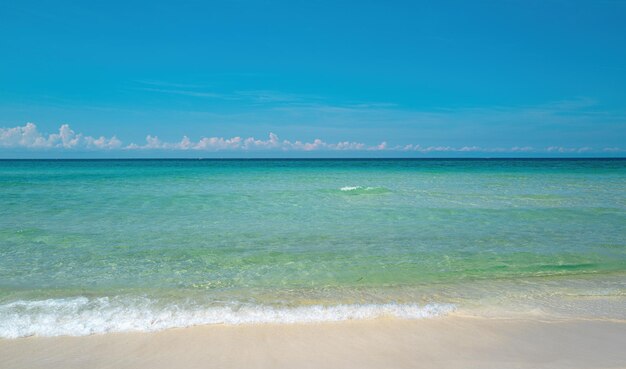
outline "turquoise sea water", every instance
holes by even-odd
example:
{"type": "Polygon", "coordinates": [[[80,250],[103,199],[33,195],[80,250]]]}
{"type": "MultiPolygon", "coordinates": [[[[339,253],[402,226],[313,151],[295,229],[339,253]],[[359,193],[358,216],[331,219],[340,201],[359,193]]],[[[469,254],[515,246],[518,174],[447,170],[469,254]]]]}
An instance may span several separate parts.
{"type": "Polygon", "coordinates": [[[0,161],[0,337],[71,334],[76,335],[114,331],[143,330],[212,323],[303,322],[395,316],[408,318],[427,317],[449,313],[484,314],[542,314],[546,316],[576,316],[623,319],[626,315],[626,160],[164,160],[0,161]]]}

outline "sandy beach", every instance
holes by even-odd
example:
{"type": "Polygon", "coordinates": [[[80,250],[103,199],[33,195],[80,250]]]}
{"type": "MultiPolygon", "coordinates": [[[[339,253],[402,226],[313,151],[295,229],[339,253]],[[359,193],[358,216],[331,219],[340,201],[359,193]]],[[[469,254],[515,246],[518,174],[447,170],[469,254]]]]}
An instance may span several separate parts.
{"type": "Polygon", "coordinates": [[[415,320],[384,319],[320,324],[274,324],[229,326],[219,325],[175,329],[151,333],[121,333],[77,337],[29,338],[0,340],[0,367],[17,369],[28,368],[249,368],[560,368],[626,368],[626,322],[586,320],[552,321],[509,319],[496,319],[451,316],[442,318],[415,320]]]}
{"type": "Polygon", "coordinates": [[[626,4],[626,0],[578,1],[277,1],[255,0],[191,1],[62,1],[0,0],[0,179],[0,369],[626,369],[626,47],[626,4]]]}

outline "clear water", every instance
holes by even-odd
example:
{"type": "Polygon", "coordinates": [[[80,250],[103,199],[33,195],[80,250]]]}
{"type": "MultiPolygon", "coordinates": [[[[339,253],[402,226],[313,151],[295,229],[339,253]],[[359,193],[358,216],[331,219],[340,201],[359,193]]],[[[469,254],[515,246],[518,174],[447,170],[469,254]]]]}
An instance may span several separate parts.
{"type": "Polygon", "coordinates": [[[82,334],[126,330],[150,330],[195,324],[279,321],[291,322],[354,319],[382,316],[421,317],[457,312],[488,314],[515,313],[624,318],[626,309],[626,160],[200,160],[0,161],[0,338],[31,335],[82,334]]]}

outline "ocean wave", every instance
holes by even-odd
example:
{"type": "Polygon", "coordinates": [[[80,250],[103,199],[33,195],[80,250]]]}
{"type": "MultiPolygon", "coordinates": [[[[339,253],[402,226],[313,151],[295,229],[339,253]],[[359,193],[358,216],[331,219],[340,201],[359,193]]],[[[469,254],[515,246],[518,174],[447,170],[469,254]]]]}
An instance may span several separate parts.
{"type": "Polygon", "coordinates": [[[159,303],[147,298],[135,298],[131,299],[102,297],[98,298],[74,297],[75,298],[51,299],[34,301],[20,300],[0,305],[0,338],[15,338],[31,336],[78,336],[114,332],[145,332],[198,325],[219,324],[308,323],[371,319],[383,317],[391,317],[405,319],[423,319],[447,314],[455,309],[454,305],[446,304],[347,304],[327,306],[319,305],[292,307],[276,307],[259,305],[207,306],[192,305],[184,306],[171,303],[167,304],[159,303]]]}
{"type": "Polygon", "coordinates": [[[372,194],[379,193],[385,193],[390,192],[390,190],[384,187],[380,187],[360,186],[344,186],[339,189],[340,191],[351,194],[366,193],[372,194]]]}

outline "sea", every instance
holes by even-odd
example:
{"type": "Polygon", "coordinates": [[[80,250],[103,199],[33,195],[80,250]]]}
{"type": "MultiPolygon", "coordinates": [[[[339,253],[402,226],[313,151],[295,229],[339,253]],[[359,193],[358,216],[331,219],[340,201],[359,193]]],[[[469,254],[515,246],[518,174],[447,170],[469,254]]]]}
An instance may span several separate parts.
{"type": "Polygon", "coordinates": [[[556,319],[626,319],[626,159],[321,159],[191,160],[0,160],[0,338],[71,335],[76,336],[114,332],[149,331],[208,324],[299,324],[368,319],[441,319],[451,315],[556,319]]]}

